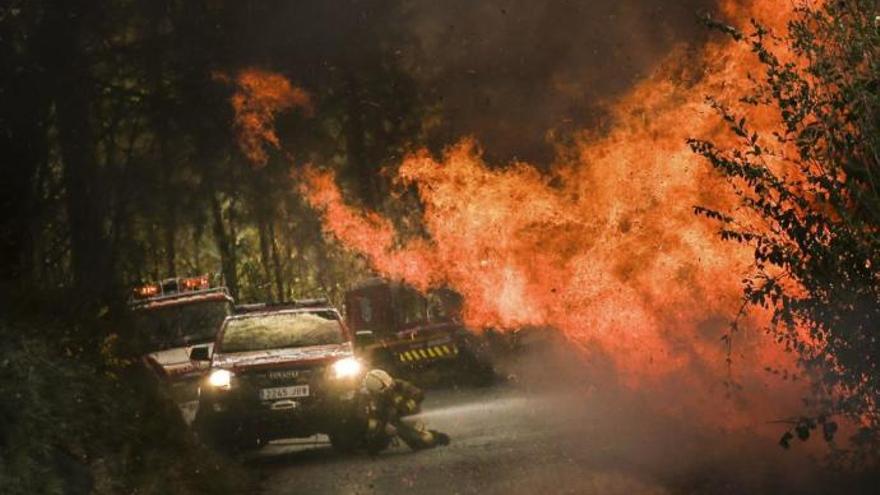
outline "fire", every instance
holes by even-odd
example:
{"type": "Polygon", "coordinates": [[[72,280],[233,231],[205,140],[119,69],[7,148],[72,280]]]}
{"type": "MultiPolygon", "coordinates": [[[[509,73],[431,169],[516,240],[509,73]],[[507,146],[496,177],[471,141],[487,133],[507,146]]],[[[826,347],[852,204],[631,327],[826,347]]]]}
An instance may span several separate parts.
{"type": "MultiPolygon", "coordinates": [[[[439,160],[423,150],[404,159],[395,180],[415,187],[424,206],[424,223],[431,237],[396,244],[394,228],[387,219],[346,206],[332,174],[306,169],[301,192],[322,213],[327,231],[349,248],[363,253],[377,271],[422,289],[446,285],[464,295],[464,318],[472,327],[517,328],[526,325],[552,326],[592,356],[601,355],[613,361],[626,384],[634,385],[672,381],[695,392],[685,402],[712,401],[703,393],[716,389],[726,374],[725,351],[719,338],[741,303],[741,278],[747,272],[752,253],[719,240],[715,225],[695,218],[692,207],[702,205],[723,209],[733,204],[728,188],[684,143],[688,137],[710,138],[723,143],[730,139],[704,99],[709,94],[733,104],[746,88],[745,74],[751,69],[760,70],[746,47],[723,40],[707,44],[700,60],[685,62],[703,68],[699,74],[681,78],[671,76],[683,66],[673,55],[651,76],[610,106],[615,126],[606,133],[583,132],[574,150],[562,150],[554,167],[546,174],[523,162],[500,168],[487,165],[473,139],[465,139],[447,149],[439,160]]],[[[750,405],[740,404],[741,415],[728,414],[728,424],[751,424],[758,407],[764,419],[783,416],[803,390],[797,386],[769,388],[764,366],[793,366],[793,359],[758,331],[738,333],[735,351],[737,381],[756,393],[750,405]]],[[[773,2],[725,2],[721,10],[742,20],[757,15],[775,29],[781,29],[791,13],[773,2]]],[[[776,115],[737,107],[749,113],[750,122],[764,130],[770,129],[776,115]]],[[[755,328],[768,315],[752,314],[755,328]]]]}
{"type": "Polygon", "coordinates": [[[279,113],[299,107],[308,115],[312,112],[311,98],[306,91],[293,85],[283,75],[252,68],[239,72],[235,78],[236,92],[231,98],[239,145],[242,151],[255,166],[264,166],[269,158],[263,146],[268,145],[277,149],[281,148],[274,127],[275,118],[279,113]]]}

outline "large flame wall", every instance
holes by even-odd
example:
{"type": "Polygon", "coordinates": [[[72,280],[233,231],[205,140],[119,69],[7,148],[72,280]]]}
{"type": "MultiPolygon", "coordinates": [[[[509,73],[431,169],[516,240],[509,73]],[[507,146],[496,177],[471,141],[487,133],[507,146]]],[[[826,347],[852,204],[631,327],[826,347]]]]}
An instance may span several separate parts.
{"type": "MultiPolygon", "coordinates": [[[[477,142],[465,138],[437,158],[424,151],[405,158],[395,180],[415,187],[424,206],[424,222],[431,237],[396,245],[393,225],[378,215],[347,207],[332,175],[312,168],[305,172],[302,193],[323,215],[327,231],[345,245],[366,255],[377,271],[424,289],[447,284],[465,296],[464,318],[471,326],[509,329],[531,324],[556,328],[589,355],[610,357],[625,383],[636,386],[674,382],[693,391],[681,406],[713,403],[727,372],[725,348],[720,339],[741,302],[741,279],[748,271],[750,252],[719,240],[715,225],[693,216],[694,205],[728,208],[734,204],[727,187],[684,143],[689,136],[728,141],[717,115],[703,102],[707,94],[733,102],[746,88],[745,72],[760,69],[745,47],[725,40],[709,43],[698,56],[681,49],[659,64],[656,72],[611,106],[614,125],[604,133],[584,132],[573,149],[561,149],[557,163],[547,174],[523,162],[493,167],[483,161],[477,142]]],[[[758,330],[737,333],[733,352],[735,376],[749,398],[731,404],[725,422],[734,427],[785,415],[801,391],[799,386],[784,386],[763,369],[790,366],[793,360],[758,330]]],[[[788,12],[774,2],[743,3],[725,2],[722,11],[740,20],[755,14],[775,28],[784,26],[788,12]]],[[[749,115],[767,130],[773,114],[749,115]]],[[[754,329],[765,315],[751,315],[754,329]]]]}

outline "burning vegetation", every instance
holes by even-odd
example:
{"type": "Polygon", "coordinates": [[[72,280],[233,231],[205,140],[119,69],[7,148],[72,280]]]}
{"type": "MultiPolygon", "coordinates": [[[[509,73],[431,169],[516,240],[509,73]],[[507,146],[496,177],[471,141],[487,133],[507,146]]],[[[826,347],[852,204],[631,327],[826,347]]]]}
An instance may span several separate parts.
{"type": "MultiPolygon", "coordinates": [[[[301,88],[292,85],[288,79],[281,75],[253,68],[240,71],[234,78],[235,92],[231,99],[239,145],[243,154],[257,167],[265,166],[269,158],[264,147],[269,146],[279,150],[280,144],[275,129],[275,119],[277,114],[296,108],[300,109],[307,115],[314,112],[309,94],[301,88]]],[[[219,76],[220,80],[225,80],[226,76],[219,76]]]]}
{"type": "MultiPolygon", "coordinates": [[[[834,49],[814,44],[867,35],[862,31],[830,32],[829,19],[859,15],[846,8],[786,10],[765,2],[725,2],[721,9],[733,19],[759,18],[761,22],[731,27],[709,18],[708,23],[731,36],[707,44],[698,55],[674,51],[652,75],[610,106],[613,125],[605,131],[583,131],[572,146],[560,146],[555,164],[546,173],[527,163],[488,164],[473,138],[448,147],[439,160],[423,149],[404,158],[393,178],[400,187],[415,189],[421,202],[426,236],[400,241],[388,219],[346,205],[330,173],[307,168],[300,191],[323,215],[325,230],[348,247],[364,254],[376,271],[423,288],[449,286],[464,296],[464,319],[474,328],[516,329],[541,325],[558,330],[589,359],[610,359],[619,378],[630,387],[648,389],[676,382],[689,393],[672,395],[676,411],[720,420],[725,428],[765,431],[768,418],[788,418],[802,439],[820,425],[829,441],[838,427],[827,416],[843,414],[857,427],[876,425],[872,372],[865,371],[865,358],[844,359],[856,341],[866,345],[876,328],[876,265],[870,202],[858,204],[871,181],[856,186],[856,196],[847,195],[850,172],[834,163],[846,154],[817,156],[817,149],[806,149],[802,141],[823,133],[824,146],[837,146],[856,135],[828,135],[836,122],[827,112],[837,104],[846,105],[840,91],[863,80],[822,72],[817,60],[834,49]],[[861,254],[819,282],[818,248],[831,254],[843,244],[859,246],[861,254]],[[841,296],[840,314],[857,327],[836,329],[830,309],[841,296]],[[771,42],[770,33],[789,33],[788,43],[771,42]],[[858,285],[845,294],[839,286],[855,276],[858,285]],[[842,227],[842,219],[865,217],[858,226],[842,227]],[[694,218],[695,212],[723,222],[724,226],[694,218]],[[799,400],[807,395],[814,400],[805,412],[799,400]],[[716,401],[734,390],[737,400],[716,401]],[[812,39],[798,30],[817,28],[812,39]],[[766,74],[759,83],[751,74],[766,74]],[[812,98],[796,93],[813,90],[812,98]]],[[[786,448],[793,433],[786,433],[781,441],[786,448]]],[[[859,146],[852,153],[865,157],[859,146]]]]}
{"type": "MultiPolygon", "coordinates": [[[[486,163],[477,142],[468,138],[448,148],[438,160],[425,150],[406,156],[393,178],[400,187],[414,187],[424,208],[423,220],[428,236],[398,242],[390,221],[345,205],[331,174],[307,168],[301,192],[323,215],[326,230],[345,245],[366,255],[371,265],[386,276],[402,279],[420,288],[448,286],[464,295],[464,319],[474,328],[516,329],[526,326],[552,326],[589,356],[612,360],[624,384],[645,388],[674,380],[692,392],[674,400],[705,413],[719,404],[710,397],[730,391],[719,384],[748,388],[741,402],[723,402],[725,427],[756,427],[768,418],[792,415],[803,388],[764,372],[767,367],[794,370],[794,359],[769,337],[756,330],[768,315],[758,310],[745,325],[753,330],[739,334],[734,356],[738,362],[730,376],[726,361],[726,321],[735,317],[741,303],[741,278],[748,272],[750,252],[720,239],[715,225],[694,218],[694,205],[730,210],[736,200],[720,177],[687,147],[687,138],[695,136],[726,141],[730,138],[705,100],[706,94],[728,99],[739,95],[749,84],[741,75],[760,68],[759,60],[737,43],[719,39],[682,62],[683,51],[673,52],[657,71],[611,105],[612,126],[604,131],[582,131],[573,146],[559,148],[555,165],[546,173],[524,162],[498,166],[486,163]]],[[[769,20],[781,27],[787,21],[776,12],[769,20]]]]}

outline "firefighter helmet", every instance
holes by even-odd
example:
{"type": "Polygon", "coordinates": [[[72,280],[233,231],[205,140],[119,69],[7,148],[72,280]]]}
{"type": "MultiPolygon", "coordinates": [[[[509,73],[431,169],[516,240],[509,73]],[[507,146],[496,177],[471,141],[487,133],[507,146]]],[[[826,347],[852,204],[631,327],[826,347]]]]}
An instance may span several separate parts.
{"type": "Polygon", "coordinates": [[[394,379],[386,372],[380,369],[374,369],[367,373],[364,379],[364,384],[368,391],[372,393],[383,393],[392,387],[394,383],[394,379]]]}

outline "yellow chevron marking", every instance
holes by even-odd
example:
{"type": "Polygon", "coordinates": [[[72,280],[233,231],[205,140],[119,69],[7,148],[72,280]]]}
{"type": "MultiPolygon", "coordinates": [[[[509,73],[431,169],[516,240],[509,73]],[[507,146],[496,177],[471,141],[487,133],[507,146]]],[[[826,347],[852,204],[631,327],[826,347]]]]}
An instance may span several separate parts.
{"type": "Polygon", "coordinates": [[[437,357],[432,347],[431,349],[430,347],[426,349],[426,350],[430,357],[434,358],[437,357]]]}
{"type": "Polygon", "coordinates": [[[410,352],[410,351],[406,351],[403,353],[407,356],[407,360],[410,361],[417,359],[417,356],[413,355],[415,354],[410,352]]]}
{"type": "Polygon", "coordinates": [[[398,354],[399,359],[401,362],[405,362],[406,360],[405,354],[403,353],[399,353],[401,354],[398,354]]]}
{"type": "Polygon", "coordinates": [[[427,359],[428,357],[427,353],[423,350],[425,349],[419,349],[418,352],[422,357],[423,358],[427,359]]]}

